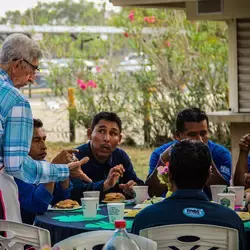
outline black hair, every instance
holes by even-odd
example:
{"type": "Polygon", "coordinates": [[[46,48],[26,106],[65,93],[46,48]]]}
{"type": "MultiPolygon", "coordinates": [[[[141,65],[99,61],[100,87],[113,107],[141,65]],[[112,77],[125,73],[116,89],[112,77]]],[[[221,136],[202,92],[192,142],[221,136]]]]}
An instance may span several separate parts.
{"type": "Polygon", "coordinates": [[[171,174],[171,178],[174,182],[178,189],[202,189],[206,183],[209,176],[210,168],[212,161],[210,151],[207,145],[200,141],[190,140],[183,140],[176,143],[173,147],[171,151],[169,166],[169,170],[171,174]]]}
{"type": "Polygon", "coordinates": [[[43,127],[43,124],[41,120],[39,119],[33,119],[33,124],[34,128],[39,128],[43,127]]]}
{"type": "Polygon", "coordinates": [[[121,120],[116,113],[112,112],[99,112],[99,113],[95,115],[92,121],[91,128],[93,131],[95,127],[99,122],[100,120],[104,120],[114,122],[116,122],[119,128],[120,132],[122,131],[122,124],[121,120]]]}
{"type": "Polygon", "coordinates": [[[184,132],[185,128],[185,122],[198,122],[196,123],[206,120],[207,122],[207,126],[209,126],[209,122],[208,117],[205,112],[199,109],[194,107],[195,108],[185,109],[178,113],[176,121],[176,130],[180,132],[184,132]]]}

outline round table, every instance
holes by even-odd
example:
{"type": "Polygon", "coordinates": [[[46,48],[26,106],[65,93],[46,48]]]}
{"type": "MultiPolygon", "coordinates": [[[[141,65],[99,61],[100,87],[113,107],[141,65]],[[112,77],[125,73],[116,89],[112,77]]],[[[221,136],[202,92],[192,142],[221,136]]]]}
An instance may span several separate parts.
{"type": "MultiPolygon", "coordinates": [[[[51,244],[53,245],[60,241],[80,233],[97,230],[114,230],[114,227],[110,228],[108,216],[108,213],[106,204],[101,204],[99,209],[97,213],[101,216],[106,216],[105,218],[89,220],[87,221],[77,221],[77,218],[82,215],[82,210],[68,211],[48,211],[43,215],[36,216],[35,222],[35,226],[41,227],[50,231],[51,239],[51,244]],[[107,223],[109,228],[98,227],[94,228],[88,227],[101,221],[107,223]],[[65,222],[65,218],[68,219],[67,216],[71,219],[75,217],[76,221],[65,222]],[[54,218],[58,216],[59,220],[54,218]]],[[[126,209],[131,209],[136,205],[126,205],[126,209]]],[[[133,219],[126,219],[131,226],[133,219]]],[[[130,232],[130,228],[127,228],[127,231],[130,232]]]]}
{"type": "MultiPolygon", "coordinates": [[[[68,222],[60,221],[54,218],[60,216],[61,218],[71,216],[69,217],[76,216],[82,216],[82,210],[70,211],[49,211],[42,215],[36,216],[35,225],[50,231],[52,246],[58,242],[75,235],[80,233],[97,230],[114,230],[114,228],[103,228],[99,227],[93,228],[88,227],[88,225],[98,223],[98,221],[102,221],[107,223],[109,222],[107,208],[106,204],[101,204],[97,214],[106,217],[101,219],[96,219],[85,221],[78,221],[68,222]]],[[[250,227],[249,222],[247,227],[245,224],[245,231],[247,243],[247,249],[250,249],[250,227]]],[[[126,209],[132,209],[135,205],[131,203],[130,205],[126,205],[126,209]]],[[[131,222],[134,220],[130,218],[125,220],[131,222]]],[[[128,227],[127,230],[129,232],[132,230],[128,227]]]]}

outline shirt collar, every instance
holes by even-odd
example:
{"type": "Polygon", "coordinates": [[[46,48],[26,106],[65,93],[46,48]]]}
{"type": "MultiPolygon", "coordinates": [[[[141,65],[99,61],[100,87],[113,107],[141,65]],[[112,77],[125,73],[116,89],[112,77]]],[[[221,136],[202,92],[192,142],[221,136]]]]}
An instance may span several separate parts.
{"type": "Polygon", "coordinates": [[[209,201],[209,200],[207,196],[202,190],[198,189],[180,189],[182,190],[178,190],[169,197],[169,199],[191,199],[200,200],[209,201]]]}
{"type": "MultiPolygon", "coordinates": [[[[92,152],[90,144],[90,140],[88,143],[88,149],[89,153],[88,151],[90,158],[91,158],[95,160],[96,161],[97,161],[92,152]]],[[[110,156],[105,163],[102,164],[104,164],[109,163],[107,164],[112,165],[113,159],[113,154],[112,152],[110,156]]]]}
{"type": "Polygon", "coordinates": [[[12,86],[14,86],[14,84],[12,80],[10,78],[6,71],[4,71],[1,67],[0,69],[0,79],[2,79],[6,82],[12,86]]]}

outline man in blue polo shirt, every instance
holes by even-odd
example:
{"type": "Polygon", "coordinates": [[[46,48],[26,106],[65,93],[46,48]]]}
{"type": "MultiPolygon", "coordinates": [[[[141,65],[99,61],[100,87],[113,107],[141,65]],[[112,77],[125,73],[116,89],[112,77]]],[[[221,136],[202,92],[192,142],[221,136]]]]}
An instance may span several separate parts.
{"type": "Polygon", "coordinates": [[[134,171],[133,166],[127,154],[121,149],[116,147],[120,144],[122,138],[121,134],[122,128],[122,124],[120,118],[115,113],[109,112],[101,112],[94,116],[91,127],[87,131],[89,142],[78,147],[79,152],[74,154],[79,160],[85,157],[89,157],[89,161],[81,167],[93,182],[91,183],[87,183],[79,179],[71,179],[74,186],[71,192],[71,198],[78,201],[83,195],[83,191],[92,190],[99,190],[103,200],[105,193],[116,192],[124,193],[127,198],[133,197],[133,192],[132,187],[135,185],[144,185],[143,181],[139,179],[134,171]]]}
{"type": "Polygon", "coordinates": [[[239,234],[239,249],[241,250],[246,249],[244,226],[239,216],[231,209],[215,203],[211,202],[202,190],[204,186],[209,179],[212,171],[212,161],[210,151],[207,145],[200,141],[188,140],[183,140],[175,144],[172,149],[169,164],[169,178],[172,185],[176,187],[176,192],[171,196],[160,202],[149,206],[142,210],[135,218],[132,228],[132,233],[139,234],[141,230],[151,227],[174,224],[181,224],[190,223],[205,224],[222,226],[237,229],[239,234]]]}
{"type": "Polygon", "coordinates": [[[149,175],[146,183],[149,187],[149,196],[160,196],[164,194],[167,190],[166,185],[162,185],[159,181],[157,177],[157,167],[160,166],[165,165],[165,163],[169,161],[169,155],[171,151],[172,146],[179,140],[185,139],[189,139],[198,140],[203,142],[208,145],[212,156],[212,170],[213,174],[204,189],[204,190],[210,199],[211,195],[209,186],[216,184],[225,184],[229,185],[231,176],[231,169],[232,161],[230,152],[227,149],[220,145],[215,143],[208,139],[208,130],[209,122],[206,113],[202,111],[198,108],[193,108],[189,109],[182,110],[177,116],[176,123],[176,131],[175,136],[176,140],[166,144],[156,149],[151,155],[149,165],[149,175]]]}

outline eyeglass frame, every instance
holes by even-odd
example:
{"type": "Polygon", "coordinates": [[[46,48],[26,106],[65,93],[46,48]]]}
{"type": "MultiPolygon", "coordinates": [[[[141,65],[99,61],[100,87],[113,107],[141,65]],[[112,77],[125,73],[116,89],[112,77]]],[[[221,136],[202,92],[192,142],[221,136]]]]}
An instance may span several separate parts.
{"type": "Polygon", "coordinates": [[[36,66],[30,63],[30,62],[23,58],[19,58],[21,59],[14,59],[11,61],[16,61],[21,60],[25,62],[30,66],[32,67],[32,69],[37,71],[40,72],[39,66],[36,66]]]}

